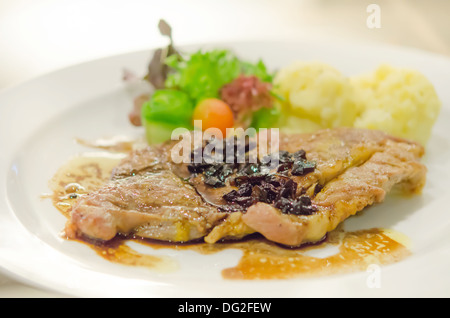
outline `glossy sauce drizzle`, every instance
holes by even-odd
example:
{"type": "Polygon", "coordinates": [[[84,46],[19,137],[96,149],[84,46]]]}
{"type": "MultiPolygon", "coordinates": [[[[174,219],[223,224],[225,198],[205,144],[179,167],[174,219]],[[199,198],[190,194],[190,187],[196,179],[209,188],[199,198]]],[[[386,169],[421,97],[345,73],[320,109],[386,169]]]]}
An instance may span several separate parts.
{"type": "MultiPolygon", "coordinates": [[[[98,244],[94,242],[82,241],[96,251],[98,255],[112,262],[134,266],[142,266],[163,272],[168,272],[178,269],[178,264],[170,258],[140,253],[128,246],[127,242],[131,241],[148,246],[152,249],[170,248],[180,250],[193,250],[201,254],[212,254],[228,249],[239,249],[243,253],[236,266],[224,269],[221,276],[226,279],[285,279],[297,277],[313,277],[365,270],[371,264],[385,265],[399,261],[410,255],[405,239],[401,234],[396,232],[377,228],[351,232],[347,232],[341,227],[329,234],[325,241],[320,244],[293,249],[280,246],[257,235],[252,235],[242,241],[232,242],[179,244],[162,243],[152,240],[133,237],[123,237],[119,236],[106,244],[98,244]],[[313,252],[330,250],[334,251],[324,256],[315,256],[313,252]]],[[[60,168],[51,181],[50,186],[53,192],[52,198],[55,207],[68,217],[72,205],[78,197],[96,189],[100,187],[108,180],[112,170],[126,154],[120,153],[98,152],[85,154],[74,158],[60,168]]]]}

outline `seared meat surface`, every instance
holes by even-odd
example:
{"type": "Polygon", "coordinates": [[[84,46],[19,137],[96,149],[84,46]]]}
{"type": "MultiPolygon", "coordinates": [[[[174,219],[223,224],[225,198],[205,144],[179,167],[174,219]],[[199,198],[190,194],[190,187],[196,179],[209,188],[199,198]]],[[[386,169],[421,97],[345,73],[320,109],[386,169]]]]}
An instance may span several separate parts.
{"type": "Polygon", "coordinates": [[[71,225],[68,225],[69,232],[77,235],[82,234],[94,239],[109,240],[119,233],[126,234],[133,233],[139,236],[152,238],[167,241],[187,241],[203,237],[219,221],[227,215],[218,211],[213,207],[204,204],[202,200],[193,187],[185,183],[178,177],[168,170],[162,170],[113,180],[100,189],[80,198],[74,206],[71,215],[71,225]]]}
{"type": "Polygon", "coordinates": [[[108,240],[119,234],[129,234],[166,241],[182,242],[202,238],[210,244],[223,239],[239,239],[249,234],[258,232],[270,240],[283,244],[296,246],[306,242],[320,241],[326,234],[347,218],[368,206],[383,201],[386,195],[394,186],[406,193],[419,193],[425,183],[426,167],[419,162],[424,152],[423,147],[413,142],[392,137],[380,131],[345,128],[323,130],[312,134],[280,135],[279,149],[291,153],[300,153],[306,163],[315,163],[302,174],[297,173],[293,167],[296,163],[290,162],[288,169],[277,167],[264,171],[263,176],[260,168],[253,176],[251,172],[242,176],[242,166],[234,165],[220,186],[211,185],[210,174],[196,171],[188,164],[176,164],[171,160],[170,151],[175,143],[171,141],[162,145],[134,151],[115,168],[109,182],[102,188],[78,199],[71,212],[71,217],[66,227],[69,236],[84,236],[101,240],[108,240]],[[302,209],[284,207],[301,202],[308,202],[302,209]]]}
{"type": "Polygon", "coordinates": [[[374,154],[365,162],[358,166],[352,166],[337,177],[326,184],[323,189],[311,200],[318,210],[313,214],[300,216],[283,214],[278,210],[263,203],[258,203],[250,207],[242,217],[243,222],[269,239],[283,244],[295,246],[302,243],[319,241],[330,231],[336,228],[342,221],[366,207],[383,201],[387,193],[396,185],[409,194],[417,192],[424,186],[426,170],[424,166],[417,162],[416,148],[404,143],[387,142],[385,150],[374,154]]]}

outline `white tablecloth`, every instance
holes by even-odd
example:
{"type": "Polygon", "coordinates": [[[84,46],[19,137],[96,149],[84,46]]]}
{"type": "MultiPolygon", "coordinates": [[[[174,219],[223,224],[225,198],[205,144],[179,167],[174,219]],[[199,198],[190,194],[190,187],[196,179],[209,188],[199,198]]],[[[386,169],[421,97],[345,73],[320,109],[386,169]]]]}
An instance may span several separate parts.
{"type": "MultiPolygon", "coordinates": [[[[0,0],[0,89],[20,83],[28,79],[62,67],[105,56],[154,47],[167,43],[157,30],[157,23],[160,18],[166,19],[173,28],[174,38],[177,44],[230,40],[266,39],[331,36],[348,40],[374,41],[415,47],[443,54],[450,55],[450,21],[447,16],[450,11],[450,0],[424,0],[380,0],[376,1],[350,0],[333,1],[329,0],[184,0],[22,0],[0,0]],[[369,18],[373,11],[367,10],[373,2],[380,11],[380,20],[374,21],[369,18]],[[372,24],[379,21],[379,25],[372,24]]],[[[64,295],[22,284],[0,273],[0,297],[59,297],[64,295]]]]}

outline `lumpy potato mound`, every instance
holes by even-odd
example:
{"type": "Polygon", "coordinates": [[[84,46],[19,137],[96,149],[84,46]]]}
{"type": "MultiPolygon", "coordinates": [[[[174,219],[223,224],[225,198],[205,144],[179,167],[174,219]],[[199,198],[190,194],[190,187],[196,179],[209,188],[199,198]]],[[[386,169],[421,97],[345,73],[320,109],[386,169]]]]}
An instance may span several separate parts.
{"type": "Polygon", "coordinates": [[[356,119],[354,125],[356,127],[382,130],[395,136],[406,138],[426,144],[430,136],[432,128],[439,114],[441,103],[433,86],[424,75],[417,71],[397,68],[387,65],[382,65],[372,73],[351,78],[352,84],[355,88],[355,101],[363,111],[356,119]]]}
{"type": "Polygon", "coordinates": [[[336,69],[326,64],[319,62],[294,62],[294,63],[280,70],[275,76],[274,81],[277,91],[283,97],[282,109],[284,124],[280,126],[292,130],[309,132],[316,127],[327,127],[348,126],[352,125],[358,113],[357,109],[352,97],[352,87],[349,79],[343,75],[336,69]]]}
{"type": "Polygon", "coordinates": [[[309,132],[322,128],[329,128],[341,126],[365,128],[382,130],[392,135],[409,139],[425,144],[428,140],[433,126],[440,111],[441,103],[433,86],[424,75],[417,71],[392,67],[388,65],[382,65],[370,73],[356,76],[346,77],[337,70],[330,66],[319,62],[296,62],[278,71],[273,82],[277,91],[283,100],[279,101],[282,112],[280,123],[281,130],[288,132],[309,132]]]}

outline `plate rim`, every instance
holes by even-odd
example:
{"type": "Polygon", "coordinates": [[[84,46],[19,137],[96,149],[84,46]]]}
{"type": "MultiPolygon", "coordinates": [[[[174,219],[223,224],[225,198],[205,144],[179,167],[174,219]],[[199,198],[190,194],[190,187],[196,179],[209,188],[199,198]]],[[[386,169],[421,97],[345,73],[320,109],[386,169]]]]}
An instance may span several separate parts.
{"type": "MultiPolygon", "coordinates": [[[[95,64],[106,59],[115,59],[119,57],[125,57],[130,55],[147,53],[150,54],[153,49],[139,50],[106,56],[87,61],[80,63],[76,63],[62,68],[38,75],[25,81],[9,87],[3,88],[0,92],[0,102],[5,94],[14,94],[20,90],[25,85],[30,85],[34,82],[42,80],[43,77],[51,76],[55,76],[63,71],[69,72],[75,70],[83,65],[95,64]]],[[[35,286],[42,289],[57,292],[69,296],[83,296],[83,292],[79,293],[73,290],[67,294],[60,286],[56,287],[52,287],[38,281],[26,277],[22,274],[16,272],[10,267],[5,266],[4,258],[0,255],[0,271],[9,277],[28,285],[35,286]]],[[[376,47],[390,50],[408,52],[414,54],[425,55],[429,58],[438,59],[444,59],[450,66],[450,58],[443,55],[415,48],[389,45],[371,42],[372,47],[376,47]]],[[[182,47],[225,46],[235,46],[244,43],[248,43],[247,39],[238,41],[223,41],[213,42],[195,43],[184,45],[182,47]]],[[[5,180],[2,180],[0,187],[1,192],[4,197],[7,197],[7,189],[5,180]]],[[[275,42],[272,40],[259,40],[252,43],[260,45],[275,42]]],[[[14,220],[13,209],[7,201],[8,211],[5,212],[11,214],[14,220]]],[[[0,210],[0,221],[5,211],[0,210]]],[[[24,226],[17,218],[15,221],[20,223],[20,226],[24,226]]],[[[284,43],[285,40],[274,41],[284,43]]],[[[360,47],[360,44],[354,43],[352,44],[360,47]]],[[[304,39],[295,42],[302,43],[304,39]]],[[[150,297],[157,297],[157,295],[153,295],[150,297]]],[[[317,40],[318,43],[323,40],[317,40]]],[[[2,165],[0,169],[4,169],[2,165]]],[[[0,176],[2,175],[0,171],[0,176]]]]}

